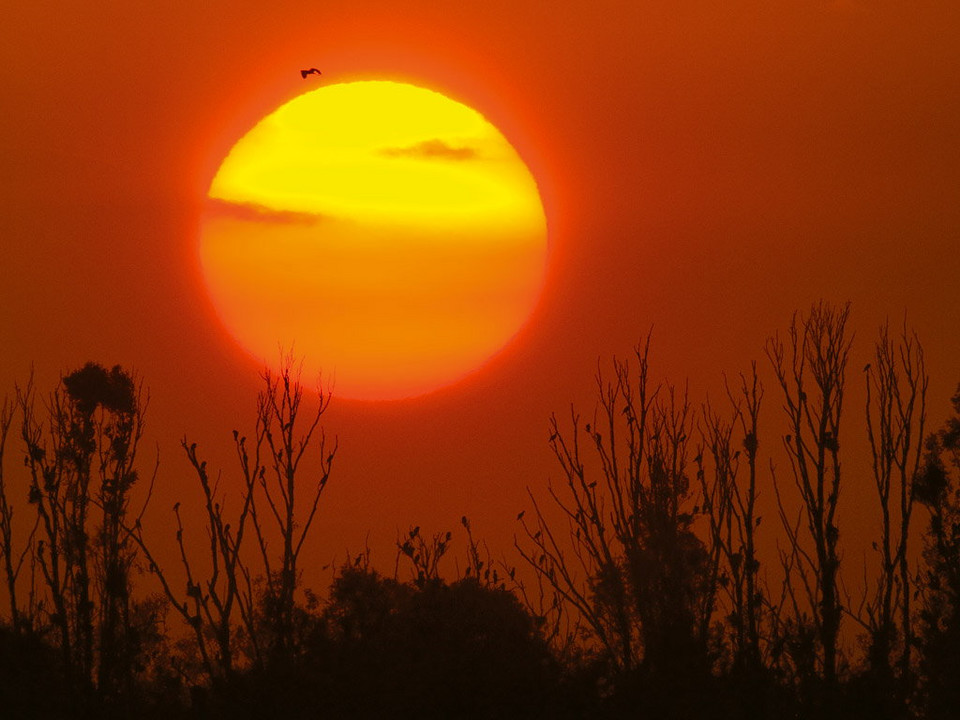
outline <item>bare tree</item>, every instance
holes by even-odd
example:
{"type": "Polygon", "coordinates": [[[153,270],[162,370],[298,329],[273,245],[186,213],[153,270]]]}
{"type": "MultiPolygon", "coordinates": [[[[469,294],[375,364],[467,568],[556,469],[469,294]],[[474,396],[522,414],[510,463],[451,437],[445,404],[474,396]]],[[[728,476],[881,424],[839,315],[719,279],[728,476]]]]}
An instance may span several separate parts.
{"type": "Polygon", "coordinates": [[[131,530],[173,606],[191,628],[204,671],[212,680],[230,679],[237,668],[238,626],[246,646],[246,661],[259,664],[269,660],[284,660],[293,651],[296,611],[296,591],[300,584],[297,562],[319,506],[319,500],[329,478],[337,442],[329,443],[318,423],[329,404],[330,394],[320,389],[318,406],[301,435],[299,425],[303,392],[298,373],[287,356],[278,376],[266,369],[262,376],[265,385],[258,396],[255,432],[251,439],[234,430],[233,437],[242,479],[235,516],[229,515],[217,481],[212,481],[205,461],[200,458],[195,443],[181,442],[202,491],[207,540],[206,571],[202,570],[186,546],[179,502],[173,507],[177,525],[176,537],[182,569],[186,577],[185,591],[178,591],[150,551],[140,523],[131,530]],[[303,479],[297,471],[316,436],[318,474],[311,488],[305,512],[301,511],[303,479]],[[257,543],[252,556],[244,559],[243,541],[252,526],[257,543]],[[281,546],[279,557],[270,550],[270,538],[279,536],[281,546]],[[259,596],[254,587],[261,578],[265,588],[259,596]]]}
{"type": "Polygon", "coordinates": [[[880,572],[873,597],[866,605],[866,625],[871,637],[869,664],[879,680],[891,681],[894,664],[898,665],[903,699],[907,696],[911,675],[911,651],[914,641],[911,620],[911,574],[908,548],[914,497],[910,488],[920,466],[923,455],[922,441],[926,416],[926,394],[928,383],[923,350],[915,333],[909,333],[905,326],[896,340],[890,337],[889,324],[880,328],[873,361],[864,368],[867,384],[866,419],[872,458],[872,467],[881,515],[880,539],[872,545],[880,556],[880,572]],[[899,641],[899,658],[894,659],[895,645],[899,641]]]}
{"type": "MultiPolygon", "coordinates": [[[[789,549],[784,560],[785,567],[796,571],[802,591],[798,589],[788,573],[785,587],[802,593],[809,608],[818,643],[819,668],[828,693],[832,693],[837,681],[838,641],[843,610],[839,590],[839,532],[836,515],[841,486],[840,430],[845,384],[845,374],[851,340],[846,331],[850,304],[837,309],[822,302],[813,306],[806,316],[795,315],[791,323],[786,344],[778,335],[768,341],[766,349],[783,395],[783,405],[790,432],[783,438],[801,508],[795,522],[786,507],[775,474],[774,483],[789,549]]],[[[793,597],[794,607],[799,613],[801,605],[793,597]]]]}
{"type": "Polygon", "coordinates": [[[759,578],[760,563],[757,554],[756,537],[762,518],[757,512],[757,460],[759,444],[759,418],[763,389],[754,362],[749,376],[741,374],[739,387],[735,393],[727,384],[727,396],[731,406],[731,416],[729,420],[718,414],[709,404],[704,405],[700,427],[702,446],[695,459],[701,484],[704,510],[709,520],[712,548],[722,555],[724,572],[718,579],[718,584],[726,596],[730,611],[727,617],[733,632],[733,665],[735,670],[749,675],[758,673],[762,665],[761,646],[761,618],[764,598],[759,578]],[[746,478],[742,479],[741,463],[745,458],[746,478]],[[738,444],[734,439],[737,430],[741,438],[738,444]],[[709,466],[704,457],[705,453],[710,461],[709,466]]]}
{"type": "Polygon", "coordinates": [[[414,584],[421,589],[430,583],[440,582],[439,564],[448,551],[452,538],[452,533],[448,531],[435,533],[428,538],[421,531],[420,526],[415,526],[396,542],[397,552],[397,566],[401,557],[406,557],[412,566],[412,579],[414,584]]]}
{"type": "MultiPolygon", "coordinates": [[[[550,418],[550,444],[565,477],[563,495],[551,483],[547,493],[566,519],[566,531],[551,524],[533,493],[528,490],[535,514],[532,524],[521,516],[521,522],[530,546],[516,545],[520,555],[583,621],[617,673],[627,674],[638,665],[642,657],[634,607],[627,595],[625,547],[639,543],[641,480],[644,475],[647,423],[653,400],[660,388],[650,389],[648,382],[648,344],[636,349],[639,377],[634,388],[630,382],[629,364],[614,360],[615,381],[607,384],[598,373],[597,383],[601,401],[611,420],[618,420],[619,401],[623,402],[627,424],[625,457],[612,453],[617,472],[611,476],[605,467],[598,475],[589,475],[581,455],[581,431],[585,429],[591,441],[594,430],[590,423],[583,427],[578,413],[571,407],[571,429],[565,438],[556,415],[550,418]],[[609,514],[618,514],[618,528],[624,537],[618,538],[609,514]]],[[[615,431],[607,435],[616,440],[615,431]]]]}
{"type": "MultiPolygon", "coordinates": [[[[506,590],[508,580],[516,586],[516,568],[502,560],[495,562],[485,541],[477,541],[474,536],[471,523],[466,516],[461,516],[461,523],[467,535],[467,561],[463,573],[463,577],[476,579],[483,587],[506,590]]],[[[538,613],[534,617],[541,617],[538,613]]]]}
{"type": "Polygon", "coordinates": [[[0,410],[0,552],[2,556],[10,609],[10,619],[13,630],[18,633],[32,625],[32,608],[30,603],[25,610],[18,602],[17,583],[25,560],[32,547],[34,537],[37,528],[38,518],[34,523],[33,527],[21,551],[17,553],[14,548],[13,524],[14,508],[8,499],[6,479],[4,475],[4,462],[7,439],[13,422],[15,405],[5,397],[0,410]]]}
{"type": "MultiPolygon", "coordinates": [[[[181,593],[176,590],[167,572],[158,563],[145,540],[140,518],[129,533],[147,558],[151,572],[157,576],[165,594],[174,608],[192,630],[203,671],[213,680],[230,680],[236,668],[235,653],[235,610],[240,614],[242,624],[251,640],[254,660],[260,659],[252,618],[254,601],[248,572],[242,563],[240,554],[244,533],[252,508],[253,485],[248,482],[241,491],[239,503],[241,507],[232,530],[226,510],[226,502],[218,490],[219,481],[211,482],[206,461],[199,458],[196,443],[189,443],[184,439],[181,443],[201,489],[206,523],[208,572],[203,574],[186,548],[179,501],[173,507],[176,524],[176,539],[182,570],[185,576],[185,588],[181,593]]],[[[235,437],[242,463],[245,457],[245,438],[235,437]]]]}
{"type": "Polygon", "coordinates": [[[531,492],[535,519],[531,523],[520,517],[527,540],[516,547],[535,572],[581,617],[616,674],[628,674],[642,665],[652,675],[668,673],[682,665],[692,678],[699,664],[707,665],[707,636],[713,601],[712,579],[716,569],[710,554],[691,530],[695,515],[688,471],[690,407],[685,393],[651,386],[649,379],[649,338],[635,349],[636,378],[629,362],[614,360],[612,381],[597,373],[599,404],[594,422],[581,425],[579,414],[571,410],[571,428],[564,432],[555,416],[550,421],[550,443],[564,475],[562,491],[550,485],[548,495],[565,520],[565,527],[554,522],[531,492]],[[593,467],[588,467],[581,452],[582,430],[593,449],[593,467]]]}
{"type": "MultiPolygon", "coordinates": [[[[69,612],[68,586],[70,573],[64,555],[67,535],[66,492],[59,470],[61,463],[58,436],[53,434],[50,442],[54,444],[53,451],[48,455],[42,426],[36,415],[34,390],[32,381],[24,388],[17,387],[17,402],[22,414],[21,435],[26,450],[25,463],[30,472],[28,500],[36,507],[42,533],[36,547],[35,558],[47,587],[52,608],[45,611],[50,623],[56,629],[64,670],[68,678],[75,682],[77,673],[74,660],[72,624],[69,612]]],[[[40,599],[37,610],[41,613],[46,609],[40,599]]]]}
{"type": "Polygon", "coordinates": [[[329,440],[319,422],[329,406],[331,394],[319,384],[317,390],[317,408],[306,420],[301,415],[303,390],[299,377],[301,368],[295,368],[292,356],[288,355],[283,360],[279,375],[267,370],[263,373],[264,387],[258,398],[257,429],[258,446],[254,465],[244,464],[244,473],[248,483],[254,481],[259,485],[261,500],[251,506],[251,516],[265,573],[266,589],[266,616],[272,637],[269,644],[274,655],[282,658],[292,652],[294,637],[295,594],[299,584],[298,559],[316,515],[320,499],[329,479],[338,445],[337,439],[329,440]],[[311,471],[307,498],[299,497],[303,493],[304,479],[299,471],[308,449],[314,441],[316,448],[317,464],[311,471]],[[269,551],[268,534],[270,526],[279,535],[282,547],[278,558],[269,551]],[[266,460],[260,461],[261,455],[269,455],[266,460]],[[306,509],[301,515],[300,506],[306,509]]]}
{"type": "MultiPolygon", "coordinates": [[[[427,537],[418,525],[403,533],[396,541],[397,554],[395,564],[394,579],[399,579],[399,567],[401,558],[406,558],[411,566],[413,584],[419,588],[431,583],[441,582],[440,563],[449,551],[453,540],[453,533],[449,531],[434,533],[427,537]]],[[[506,579],[515,580],[516,570],[502,562],[498,569],[485,542],[478,542],[474,537],[470,520],[463,515],[459,521],[467,535],[466,562],[462,571],[457,561],[456,580],[473,579],[481,586],[492,589],[506,590],[506,579]]]]}

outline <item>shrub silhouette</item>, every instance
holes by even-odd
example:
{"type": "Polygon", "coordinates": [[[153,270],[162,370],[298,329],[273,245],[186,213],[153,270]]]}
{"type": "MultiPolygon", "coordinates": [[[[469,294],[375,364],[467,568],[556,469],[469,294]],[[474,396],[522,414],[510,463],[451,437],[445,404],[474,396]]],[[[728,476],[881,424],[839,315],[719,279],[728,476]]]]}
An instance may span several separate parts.
{"type": "Polygon", "coordinates": [[[340,676],[339,686],[344,690],[342,709],[356,708],[358,717],[383,717],[384,711],[398,718],[520,718],[536,716],[552,707],[556,718],[559,669],[534,621],[510,592],[482,585],[473,577],[448,584],[436,579],[418,588],[382,578],[367,570],[349,569],[334,584],[331,604],[325,613],[328,653],[319,659],[329,673],[340,676]],[[372,688],[367,684],[375,675],[381,679],[372,688]]]}

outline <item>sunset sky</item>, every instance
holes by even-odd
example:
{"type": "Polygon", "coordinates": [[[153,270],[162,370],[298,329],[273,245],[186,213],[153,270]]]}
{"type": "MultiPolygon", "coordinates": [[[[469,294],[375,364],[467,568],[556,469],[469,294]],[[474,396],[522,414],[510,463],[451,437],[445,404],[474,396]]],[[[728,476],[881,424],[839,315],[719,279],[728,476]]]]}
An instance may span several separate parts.
{"type": "MultiPolygon", "coordinates": [[[[250,431],[259,383],[258,366],[221,324],[204,284],[199,247],[210,182],[233,145],[261,119],[311,87],[360,80],[396,80],[435,90],[478,111],[506,137],[535,178],[546,218],[548,249],[544,287],[526,324],[498,354],[459,382],[418,398],[377,404],[335,399],[324,421],[341,446],[314,537],[314,557],[326,562],[369,541],[379,562],[392,567],[395,534],[416,523],[429,530],[455,529],[464,514],[496,552],[509,550],[528,487],[540,494],[558,473],[547,442],[549,413],[565,414],[572,402],[591,415],[597,360],[625,354],[652,327],[654,376],[689,385],[695,402],[721,392],[723,372],[735,374],[757,359],[766,374],[763,341],[815,301],[852,302],[856,339],[851,360],[850,417],[863,413],[860,371],[879,323],[907,316],[927,349],[931,424],[942,421],[960,377],[960,7],[954,0],[839,0],[612,2],[356,0],[349,2],[123,2],[13,3],[0,27],[0,398],[31,375],[43,391],[88,360],[134,369],[151,389],[145,461],[160,447],[157,499],[145,523],[161,531],[173,501],[197,496],[179,440],[185,434],[224,472],[224,489],[236,475],[230,451],[231,430],[250,431]],[[324,74],[301,79],[299,69],[314,66],[324,74]]],[[[851,474],[841,502],[852,509],[871,481],[851,474]]],[[[772,418],[781,405],[770,382],[765,409],[772,418]]]]}

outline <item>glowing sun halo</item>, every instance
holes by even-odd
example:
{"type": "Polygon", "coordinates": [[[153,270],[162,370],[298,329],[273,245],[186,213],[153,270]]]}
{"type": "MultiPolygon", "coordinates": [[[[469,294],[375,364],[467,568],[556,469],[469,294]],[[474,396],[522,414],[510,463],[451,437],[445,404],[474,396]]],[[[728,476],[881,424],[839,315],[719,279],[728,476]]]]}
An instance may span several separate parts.
{"type": "Polygon", "coordinates": [[[546,223],[536,184],[525,164],[500,132],[479,113],[436,92],[397,82],[365,81],[324,86],[293,99],[263,119],[235,144],[212,180],[201,230],[200,259],[206,284],[220,319],[242,347],[262,361],[276,360],[280,348],[290,348],[305,361],[305,371],[333,379],[335,396],[359,399],[394,399],[418,395],[451,383],[483,363],[515,334],[533,309],[543,281],[546,252],[546,223]]]}

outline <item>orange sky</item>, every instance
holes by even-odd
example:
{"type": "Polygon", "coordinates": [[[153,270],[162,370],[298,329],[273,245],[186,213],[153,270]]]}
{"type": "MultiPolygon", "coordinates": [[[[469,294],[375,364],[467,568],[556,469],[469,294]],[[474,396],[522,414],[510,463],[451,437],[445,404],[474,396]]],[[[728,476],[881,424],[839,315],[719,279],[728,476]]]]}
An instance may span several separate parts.
{"type": "MultiPolygon", "coordinates": [[[[300,67],[322,67],[324,80],[382,78],[422,83],[478,109],[505,133],[539,180],[552,243],[545,292],[531,322],[511,345],[465,382],[418,400],[382,405],[333,402],[327,425],[342,443],[315,546],[324,558],[370,539],[385,564],[398,527],[455,528],[464,513],[497,550],[508,549],[527,484],[540,491],[556,472],[547,443],[547,417],[574,401],[589,411],[597,357],[624,353],[653,325],[655,371],[680,382],[689,375],[695,397],[717,389],[723,371],[736,373],[762,354],[763,340],[816,299],[851,300],[858,337],[851,368],[865,360],[876,324],[907,309],[928,351],[931,417],[939,422],[960,376],[960,10],[956,2],[849,0],[606,2],[546,3],[521,0],[304,2],[300,0],[126,3],[62,1],[13,4],[0,27],[0,396],[28,377],[32,363],[41,388],[90,359],[137,369],[153,393],[148,420],[162,456],[155,524],[175,499],[194,491],[176,440],[185,433],[223,461],[228,478],[230,430],[251,425],[258,370],[219,326],[203,288],[197,264],[197,236],[204,195],[224,153],[255,121],[304,89],[300,67]]],[[[860,491],[852,479],[844,503],[860,491]]],[[[768,413],[780,406],[770,388],[768,413]]],[[[856,394],[847,409],[860,413],[856,394]]]]}

